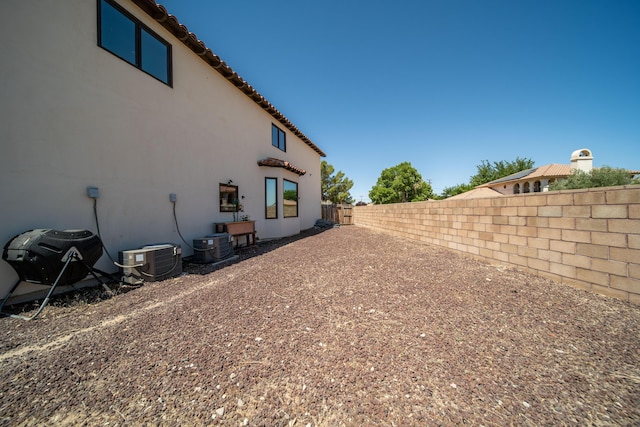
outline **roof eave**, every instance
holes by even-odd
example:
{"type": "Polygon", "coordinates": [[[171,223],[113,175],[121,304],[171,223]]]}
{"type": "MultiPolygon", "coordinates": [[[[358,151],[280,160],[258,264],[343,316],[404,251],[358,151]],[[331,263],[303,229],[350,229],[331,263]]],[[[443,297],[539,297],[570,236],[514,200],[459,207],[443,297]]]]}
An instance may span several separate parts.
{"type": "Polygon", "coordinates": [[[259,166],[274,167],[282,168],[288,170],[301,176],[306,175],[306,170],[295,166],[289,162],[271,157],[270,157],[257,161],[259,166]]]}
{"type": "Polygon", "coordinates": [[[322,157],[326,157],[325,153],[259,93],[216,55],[200,40],[183,25],[179,23],[176,17],[169,14],[165,7],[156,3],[155,0],[130,0],[149,16],[156,21],[220,74],[284,126],[298,137],[322,157]]]}

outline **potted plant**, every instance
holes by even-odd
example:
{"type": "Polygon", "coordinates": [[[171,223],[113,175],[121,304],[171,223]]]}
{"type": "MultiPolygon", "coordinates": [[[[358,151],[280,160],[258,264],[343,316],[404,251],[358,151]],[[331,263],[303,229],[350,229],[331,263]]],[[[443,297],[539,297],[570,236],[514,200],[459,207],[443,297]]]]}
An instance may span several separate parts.
{"type": "Polygon", "coordinates": [[[239,235],[246,234],[255,233],[255,221],[251,221],[249,215],[243,213],[243,207],[237,199],[234,203],[233,222],[229,222],[225,224],[227,232],[232,235],[239,235]]]}
{"type": "Polygon", "coordinates": [[[239,221],[240,217],[239,212],[243,212],[243,208],[242,204],[240,204],[238,199],[237,199],[233,202],[234,206],[233,217],[234,222],[235,222],[239,221]]]}

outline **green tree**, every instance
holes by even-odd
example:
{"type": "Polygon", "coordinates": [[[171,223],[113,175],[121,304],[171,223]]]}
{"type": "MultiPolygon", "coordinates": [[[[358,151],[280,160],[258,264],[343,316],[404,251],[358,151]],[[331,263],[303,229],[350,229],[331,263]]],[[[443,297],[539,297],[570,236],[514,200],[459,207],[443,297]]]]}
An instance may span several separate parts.
{"type": "Polygon", "coordinates": [[[640,184],[640,180],[632,178],[626,169],[613,168],[606,166],[596,169],[592,169],[589,173],[579,170],[574,170],[570,176],[566,179],[557,181],[549,185],[549,190],[553,191],[560,190],[580,189],[635,184],[640,184]]]}
{"type": "Polygon", "coordinates": [[[447,198],[472,190],[474,187],[469,184],[460,184],[450,187],[445,187],[442,192],[440,198],[447,198]]]}
{"type": "Polygon", "coordinates": [[[342,203],[352,204],[353,200],[350,194],[350,190],[353,186],[353,181],[347,178],[343,172],[339,171],[334,174],[335,168],[324,160],[321,163],[321,174],[322,196],[322,201],[329,201],[335,204],[342,203]]]}
{"type": "Polygon", "coordinates": [[[507,176],[521,171],[533,168],[535,162],[531,159],[518,157],[513,161],[500,161],[491,163],[487,160],[483,160],[477,167],[477,173],[470,178],[469,184],[459,184],[455,186],[445,188],[439,198],[445,198],[454,196],[471,190],[478,186],[507,176]]]}
{"type": "Polygon", "coordinates": [[[403,162],[393,167],[383,170],[375,185],[368,194],[373,203],[380,204],[396,203],[420,201],[426,200],[433,197],[433,191],[431,185],[425,182],[415,168],[408,162],[403,162]]]}
{"type": "Polygon", "coordinates": [[[473,188],[478,186],[507,176],[528,169],[533,168],[535,162],[532,159],[516,157],[514,161],[509,162],[503,160],[491,163],[487,160],[483,160],[481,164],[477,166],[477,173],[473,176],[470,179],[469,185],[473,188]]]}

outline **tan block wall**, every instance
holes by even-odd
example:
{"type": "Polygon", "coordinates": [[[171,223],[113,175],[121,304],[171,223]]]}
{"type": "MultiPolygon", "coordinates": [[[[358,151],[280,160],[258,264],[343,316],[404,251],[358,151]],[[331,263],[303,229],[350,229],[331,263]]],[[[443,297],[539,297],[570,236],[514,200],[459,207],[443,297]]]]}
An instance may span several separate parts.
{"type": "Polygon", "coordinates": [[[387,205],[377,205],[354,207],[353,224],[386,232],[400,237],[440,246],[485,260],[494,264],[509,265],[583,289],[614,297],[640,305],[640,186],[625,186],[580,190],[516,195],[482,199],[430,201],[387,205]]]}

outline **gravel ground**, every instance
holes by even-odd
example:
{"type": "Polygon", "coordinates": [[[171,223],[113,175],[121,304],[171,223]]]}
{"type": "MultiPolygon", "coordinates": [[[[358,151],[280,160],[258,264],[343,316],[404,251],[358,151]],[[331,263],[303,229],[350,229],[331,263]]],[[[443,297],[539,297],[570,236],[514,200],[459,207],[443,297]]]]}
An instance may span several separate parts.
{"type": "Polygon", "coordinates": [[[173,426],[198,425],[332,426],[347,425],[640,425],[640,307],[569,287],[519,271],[485,264],[439,248],[418,244],[357,227],[342,227],[267,243],[242,251],[240,261],[223,267],[190,266],[181,277],[147,285],[98,302],[47,307],[38,319],[28,322],[11,318],[0,319],[0,426],[46,425],[173,426]]]}

